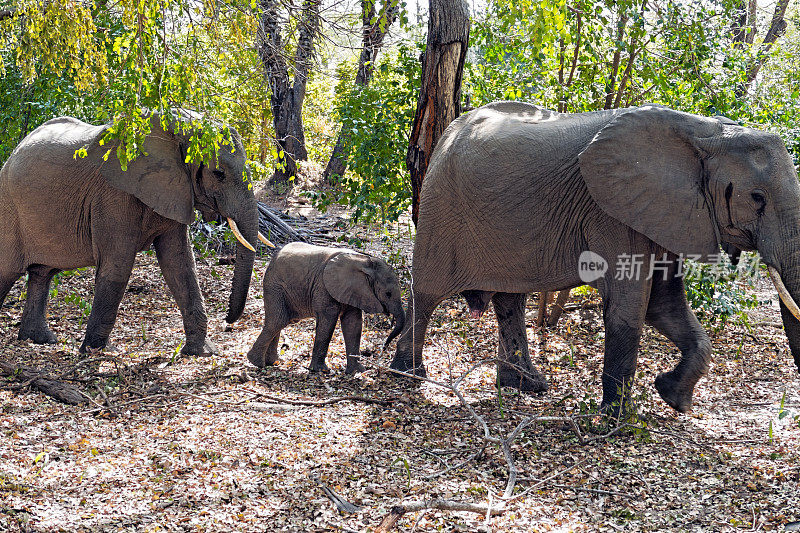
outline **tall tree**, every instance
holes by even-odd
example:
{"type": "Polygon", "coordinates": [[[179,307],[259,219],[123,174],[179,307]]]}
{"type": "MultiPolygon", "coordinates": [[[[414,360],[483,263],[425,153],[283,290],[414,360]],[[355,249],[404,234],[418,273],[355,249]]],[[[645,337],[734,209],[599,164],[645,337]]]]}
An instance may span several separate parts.
{"type": "MultiPolygon", "coordinates": [[[[359,90],[369,84],[376,59],[388,32],[399,12],[400,0],[384,0],[379,13],[376,9],[377,0],[361,0],[362,26],[362,49],[359,57],[358,68],[355,80],[355,90],[359,90]]],[[[349,135],[344,131],[340,131],[330,159],[324,172],[324,179],[329,182],[334,175],[343,176],[346,170],[347,165],[344,155],[344,145],[347,141],[349,135]]]]}
{"type": "Polygon", "coordinates": [[[778,38],[785,33],[787,26],[785,15],[790,0],[777,0],[772,17],[763,38],[759,44],[754,44],[757,31],[757,13],[755,0],[749,0],[747,7],[744,0],[739,0],[735,19],[732,27],[734,45],[740,48],[745,44],[755,47],[747,66],[745,78],[736,89],[736,97],[740,98],[746,95],[761,69],[769,57],[769,52],[778,38]]]}
{"type": "Polygon", "coordinates": [[[271,185],[287,184],[297,171],[297,161],[306,160],[308,156],[302,119],[302,109],[309,74],[314,55],[314,40],[319,31],[321,0],[304,0],[297,18],[297,43],[292,65],[293,77],[287,64],[285,47],[281,34],[281,17],[284,6],[282,2],[274,0],[260,0],[259,7],[260,11],[257,46],[271,94],[270,98],[276,141],[279,147],[277,168],[270,180],[271,185]]]}
{"type": "Polygon", "coordinates": [[[412,219],[416,225],[418,217],[421,187],[434,149],[447,125],[461,113],[461,85],[469,38],[470,21],[468,6],[464,0],[430,0],[428,33],[425,51],[422,58],[422,80],[406,160],[412,184],[412,219]]]}

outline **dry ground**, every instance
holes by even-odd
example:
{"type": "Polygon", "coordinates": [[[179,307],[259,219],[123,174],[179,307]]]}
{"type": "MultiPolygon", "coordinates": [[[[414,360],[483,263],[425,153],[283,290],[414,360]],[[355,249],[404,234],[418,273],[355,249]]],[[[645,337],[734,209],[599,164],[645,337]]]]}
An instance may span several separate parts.
{"type": "MultiPolygon", "coordinates": [[[[337,330],[329,355],[331,376],[309,376],[307,371],[314,321],[305,321],[284,330],[279,365],[260,372],[244,356],[259,332],[262,313],[259,277],[255,277],[244,318],[227,332],[223,319],[232,267],[203,259],[198,266],[210,316],[210,338],[220,347],[220,356],[182,357],[177,352],[183,336],[180,318],[152,255],[140,254],[106,354],[86,356],[77,353],[86,323],[78,302],[91,300],[92,269],[62,281],[50,307],[50,323],[61,343],[51,347],[16,341],[23,285],[18,282],[0,312],[0,354],[4,360],[60,374],[94,399],[80,408],[61,404],[28,387],[15,391],[6,379],[0,397],[0,530],[64,531],[173,530],[242,531],[367,531],[377,526],[392,506],[404,501],[438,498],[498,506],[508,478],[508,466],[498,446],[483,446],[481,428],[453,394],[429,383],[414,387],[375,368],[354,378],[344,377],[343,343],[337,330]],[[361,509],[354,513],[339,513],[325,494],[323,486],[361,509]],[[297,404],[347,396],[360,397],[324,405],[297,404]]],[[[800,383],[780,327],[775,295],[764,282],[758,298],[769,301],[751,313],[752,332],[738,326],[713,334],[714,360],[709,376],[698,384],[693,413],[680,416],[660,400],[652,385],[655,375],[676,363],[676,349],[649,328],[642,342],[635,395],[644,427],[585,444],[563,423],[541,422],[530,425],[511,447],[519,473],[514,499],[499,516],[435,510],[407,513],[397,525],[400,531],[779,530],[800,519],[800,383]]],[[[573,415],[588,411],[600,395],[603,331],[595,300],[587,296],[545,337],[529,328],[534,361],[550,379],[551,389],[543,395],[496,394],[491,365],[479,366],[460,387],[472,408],[486,419],[493,436],[503,436],[528,414],[573,415]]],[[[462,300],[450,299],[437,310],[425,354],[430,377],[445,382],[496,352],[496,325],[491,312],[472,322],[462,300]]],[[[391,324],[384,317],[367,318],[362,348],[373,351],[373,363],[388,366],[390,355],[379,351],[391,324]]]]}

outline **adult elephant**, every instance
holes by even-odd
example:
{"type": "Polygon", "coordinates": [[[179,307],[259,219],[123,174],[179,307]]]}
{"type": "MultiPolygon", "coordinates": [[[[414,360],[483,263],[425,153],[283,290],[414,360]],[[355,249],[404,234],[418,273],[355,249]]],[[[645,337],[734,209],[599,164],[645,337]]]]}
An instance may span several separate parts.
{"type": "Polygon", "coordinates": [[[162,273],[181,311],[186,337],[182,350],[186,355],[213,352],[215,347],[206,339],[207,320],[186,225],[193,221],[196,208],[207,218],[219,215],[227,219],[239,242],[227,317],[228,323],[239,319],[245,305],[255,253],[252,244],[258,235],[258,211],[254,196],[244,179],[245,152],[238,134],[231,132],[232,144],[222,144],[210,165],[184,163],[191,132],[175,127],[188,116],[170,117],[166,129],[161,126],[161,116],[154,115],[140,155],[123,171],[113,148],[105,159],[109,146],[100,143],[109,126],[94,126],[70,117],[55,118],[38,127],[17,146],[0,172],[0,305],[19,276],[28,272],[27,295],[18,337],[38,343],[56,343],[56,337],[47,325],[45,316],[51,278],[60,271],[93,265],[97,266],[93,304],[80,352],[105,347],[138,252],[153,244],[162,273]],[[76,157],[76,150],[87,149],[86,157],[76,157]]]}
{"type": "Polygon", "coordinates": [[[657,377],[655,385],[665,402],[682,413],[691,408],[694,385],[707,370],[713,347],[687,303],[680,269],[682,257],[693,255],[706,262],[718,253],[721,243],[759,252],[778,285],[783,285],[781,312],[794,360],[800,369],[800,328],[795,301],[800,297],[800,190],[793,162],[779,136],[742,127],[727,119],[702,117],[654,105],[589,113],[563,114],[520,102],[497,102],[462,115],[449,126],[435,149],[423,187],[413,262],[413,301],[408,305],[407,320],[391,368],[423,375],[422,347],[431,312],[445,297],[463,291],[491,293],[499,326],[498,383],[528,391],[546,391],[547,382],[531,363],[525,334],[524,309],[526,292],[562,290],[581,285],[588,276],[602,297],[605,332],[602,406],[621,408],[633,381],[643,323],[650,323],[681,350],[682,356],[676,368],[657,377]]]}

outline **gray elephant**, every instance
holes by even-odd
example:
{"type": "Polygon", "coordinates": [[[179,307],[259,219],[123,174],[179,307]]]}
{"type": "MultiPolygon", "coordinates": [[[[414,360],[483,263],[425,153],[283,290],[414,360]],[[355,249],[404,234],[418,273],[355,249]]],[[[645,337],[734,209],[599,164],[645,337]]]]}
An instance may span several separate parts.
{"type": "Polygon", "coordinates": [[[461,116],[448,127],[433,154],[423,187],[413,259],[413,301],[409,303],[407,322],[391,365],[393,369],[425,375],[421,352],[431,312],[446,296],[467,291],[477,303],[481,294],[492,298],[499,326],[498,383],[528,391],[545,391],[548,383],[531,362],[525,333],[524,310],[526,292],[565,290],[588,282],[600,292],[605,330],[602,407],[623,408],[632,386],[643,325],[647,322],[671,340],[683,353],[675,369],[657,376],[655,385],[662,398],[680,413],[691,409],[694,386],[707,370],[712,352],[711,342],[686,302],[681,259],[693,255],[701,261],[711,261],[725,242],[741,250],[758,250],[780,292],[782,317],[795,363],[800,367],[800,324],[796,302],[800,294],[800,188],[792,160],[779,136],[739,126],[728,119],[697,116],[654,105],[589,113],[563,114],[525,103],[499,101],[461,116]]]}
{"type": "Polygon", "coordinates": [[[186,339],[182,351],[190,355],[214,351],[214,346],[206,339],[207,320],[186,225],[193,221],[196,208],[208,219],[217,215],[225,217],[239,240],[232,288],[226,320],[231,323],[240,317],[246,300],[255,253],[252,243],[259,236],[257,203],[243,176],[246,155],[238,135],[232,131],[233,146],[222,144],[211,166],[184,163],[191,131],[180,132],[173,126],[186,115],[170,118],[170,127],[163,129],[159,115],[151,117],[151,133],[143,140],[143,153],[123,171],[114,151],[115,145],[100,145],[109,125],[95,126],[70,117],[55,118],[36,128],[15,149],[0,171],[0,305],[17,279],[28,272],[27,296],[18,337],[38,343],[56,343],[56,337],[47,325],[45,316],[51,278],[60,271],[93,265],[97,267],[93,304],[80,352],[105,347],[131,273],[136,253],[153,245],[162,273],[182,313],[186,339]],[[76,157],[76,150],[85,148],[87,157],[76,157]]]}
{"type": "Polygon", "coordinates": [[[405,320],[398,279],[391,267],[381,259],[353,250],[318,246],[302,243],[290,243],[277,252],[266,269],[263,278],[263,293],[265,313],[264,328],[246,357],[258,368],[274,364],[278,359],[277,349],[280,333],[288,324],[310,317],[316,317],[316,328],[310,368],[311,372],[330,372],[324,360],[338,319],[340,320],[347,356],[346,375],[365,370],[358,360],[362,327],[362,312],[392,314],[396,323],[386,341],[386,346],[403,330],[405,320]]]}

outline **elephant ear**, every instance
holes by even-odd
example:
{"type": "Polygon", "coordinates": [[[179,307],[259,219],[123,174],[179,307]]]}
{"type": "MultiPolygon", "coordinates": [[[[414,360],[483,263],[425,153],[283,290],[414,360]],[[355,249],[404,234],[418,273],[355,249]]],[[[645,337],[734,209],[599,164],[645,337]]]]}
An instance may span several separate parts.
{"type": "Polygon", "coordinates": [[[359,308],[368,313],[383,313],[383,307],[373,292],[374,278],[376,271],[371,257],[365,254],[351,251],[337,253],[327,261],[323,273],[323,281],[327,290],[333,298],[342,303],[359,308]]]}
{"type": "Polygon", "coordinates": [[[676,254],[699,255],[701,260],[708,260],[708,255],[719,254],[719,237],[704,171],[704,150],[699,146],[706,146],[710,138],[722,134],[722,121],[675,111],[661,106],[644,106],[620,114],[599,132],[578,157],[581,174],[593,199],[609,215],[676,254]]]}
{"type": "MultiPolygon", "coordinates": [[[[187,225],[194,221],[193,200],[193,191],[188,167],[184,162],[179,139],[172,131],[165,131],[161,126],[159,117],[154,115],[151,121],[151,131],[146,137],[142,147],[145,154],[141,154],[127,166],[127,170],[123,171],[113,149],[106,162],[101,162],[101,173],[113,187],[133,195],[160,215],[187,225]]],[[[108,148],[101,148],[101,155],[108,148]]]]}

